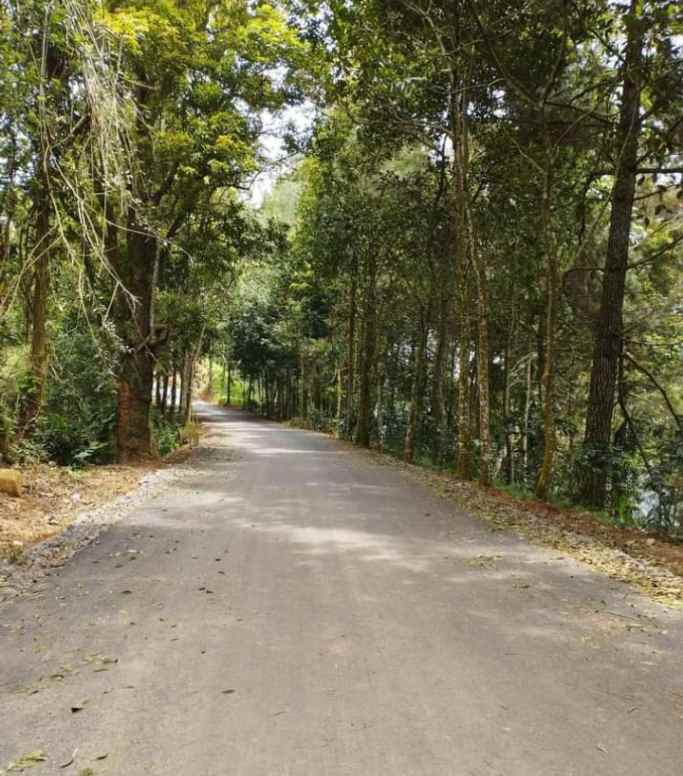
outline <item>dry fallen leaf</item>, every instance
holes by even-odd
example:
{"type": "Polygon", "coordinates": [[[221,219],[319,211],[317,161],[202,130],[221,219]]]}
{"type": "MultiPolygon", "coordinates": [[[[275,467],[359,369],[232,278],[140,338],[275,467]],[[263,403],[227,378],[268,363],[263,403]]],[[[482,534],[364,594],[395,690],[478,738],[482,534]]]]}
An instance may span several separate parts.
{"type": "Polygon", "coordinates": [[[59,763],[59,767],[63,769],[68,767],[74,763],[78,749],[76,748],[73,752],[70,758],[66,761],[60,764],[59,763]]]}
{"type": "Polygon", "coordinates": [[[47,758],[43,751],[37,750],[26,754],[15,761],[11,762],[7,768],[7,773],[18,772],[22,772],[25,770],[33,767],[40,763],[45,762],[47,758]]]}

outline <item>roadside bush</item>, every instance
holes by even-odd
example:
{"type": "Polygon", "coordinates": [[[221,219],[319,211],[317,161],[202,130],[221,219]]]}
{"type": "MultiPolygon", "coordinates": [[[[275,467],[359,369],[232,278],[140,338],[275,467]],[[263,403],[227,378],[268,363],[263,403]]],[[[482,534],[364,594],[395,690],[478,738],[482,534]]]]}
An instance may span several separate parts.
{"type": "Polygon", "coordinates": [[[164,456],[168,454],[178,447],[181,443],[180,432],[181,425],[174,419],[163,415],[156,409],[153,414],[153,431],[156,448],[160,456],[164,456]]]}
{"type": "Polygon", "coordinates": [[[115,350],[107,345],[106,331],[100,332],[104,335],[100,340],[80,319],[68,321],[54,337],[50,363],[50,373],[43,411],[34,440],[43,447],[48,457],[62,465],[76,466],[111,460],[113,453],[113,434],[116,406],[116,391],[114,375],[115,350]]]}

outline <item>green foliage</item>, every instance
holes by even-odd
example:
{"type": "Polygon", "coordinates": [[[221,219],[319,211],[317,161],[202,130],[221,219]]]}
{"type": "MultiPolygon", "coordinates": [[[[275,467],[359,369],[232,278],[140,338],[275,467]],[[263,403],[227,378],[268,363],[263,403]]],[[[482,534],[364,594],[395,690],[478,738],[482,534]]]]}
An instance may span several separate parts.
{"type": "Polygon", "coordinates": [[[157,410],[152,415],[155,444],[160,456],[164,457],[180,446],[181,442],[180,433],[183,424],[177,419],[170,416],[165,416],[157,410]]]}
{"type": "MultiPolygon", "coordinates": [[[[530,0],[521,10],[511,3],[424,3],[209,0],[112,1],[0,3],[0,212],[0,453],[21,460],[49,459],[73,466],[112,458],[118,384],[146,408],[152,386],[174,376],[190,393],[206,355],[232,370],[231,400],[255,411],[351,438],[367,433],[372,444],[426,466],[455,469],[458,456],[473,459],[466,475],[487,471],[520,496],[533,488],[551,451],[546,497],[564,502],[576,497],[577,473],[607,472],[607,514],[621,525],[636,523],[674,534],[681,529],[681,297],[683,290],[680,176],[659,171],[680,166],[677,138],[683,67],[675,3],[646,1],[633,12],[605,0],[567,5],[530,0]],[[624,46],[633,30],[644,30],[637,154],[643,169],[636,182],[622,310],[615,330],[620,361],[605,442],[598,450],[582,445],[593,362],[599,363],[597,312],[603,303],[614,175],[620,155],[619,111],[624,92],[624,46]],[[279,110],[303,101],[315,118],[309,136],[281,133],[298,155],[256,212],[245,192],[264,167],[263,128],[279,110]]],[[[185,426],[187,403],[177,419],[159,406],[150,421],[162,455],[196,432],[185,426]]],[[[228,397],[222,371],[211,387],[228,397]]],[[[146,437],[145,408],[135,418],[146,437]]]]}
{"type": "Polygon", "coordinates": [[[44,407],[35,439],[43,448],[47,456],[60,464],[74,466],[111,460],[113,454],[112,437],[116,411],[115,352],[110,341],[96,338],[83,319],[74,316],[66,319],[60,332],[54,337],[51,374],[44,407]]]}

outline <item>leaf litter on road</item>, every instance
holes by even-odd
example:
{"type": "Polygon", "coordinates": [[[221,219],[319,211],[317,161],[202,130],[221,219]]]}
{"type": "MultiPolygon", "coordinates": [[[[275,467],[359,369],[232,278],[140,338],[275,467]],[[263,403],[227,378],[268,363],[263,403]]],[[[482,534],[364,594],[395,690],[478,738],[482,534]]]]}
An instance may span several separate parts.
{"type": "Polygon", "coordinates": [[[46,761],[47,757],[42,750],[35,750],[20,757],[16,760],[9,763],[6,770],[7,773],[19,773],[34,767],[39,764],[46,761]]]}

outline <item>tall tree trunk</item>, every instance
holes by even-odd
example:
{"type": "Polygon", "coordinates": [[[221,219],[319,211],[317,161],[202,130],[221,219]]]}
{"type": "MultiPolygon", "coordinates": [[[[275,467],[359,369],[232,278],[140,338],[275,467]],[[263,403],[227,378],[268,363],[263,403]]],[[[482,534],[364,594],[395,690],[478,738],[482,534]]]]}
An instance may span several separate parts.
{"type": "Polygon", "coordinates": [[[165,370],[163,377],[163,387],[161,399],[161,411],[164,416],[167,412],[168,397],[169,389],[169,378],[168,369],[165,370]]]}
{"type": "Polygon", "coordinates": [[[182,413],[182,420],[184,424],[190,423],[192,404],[193,384],[195,368],[195,360],[194,353],[190,351],[186,354],[183,373],[183,383],[185,387],[183,398],[182,413]]]}
{"type": "Polygon", "coordinates": [[[426,351],[428,331],[427,317],[422,309],[419,318],[419,326],[414,353],[413,373],[408,423],[404,440],[403,458],[405,462],[412,463],[414,459],[416,437],[422,420],[422,412],[424,397],[426,351]]]}
{"type": "Polygon", "coordinates": [[[431,417],[433,429],[432,450],[431,449],[433,463],[439,465],[441,458],[441,447],[443,430],[444,398],[444,380],[445,362],[448,345],[448,310],[449,298],[443,289],[439,301],[439,314],[437,336],[437,345],[434,360],[430,406],[431,417]]]}
{"type": "Polygon", "coordinates": [[[339,362],[336,369],[336,429],[335,434],[336,438],[341,438],[342,434],[343,410],[343,389],[342,366],[339,362]]]}
{"type": "Polygon", "coordinates": [[[120,295],[117,313],[117,322],[120,334],[126,345],[126,351],[120,363],[119,374],[116,438],[119,462],[125,462],[153,454],[151,427],[151,408],[154,362],[152,331],[154,280],[157,251],[156,241],[137,217],[135,209],[131,206],[128,217],[127,250],[117,268],[119,277],[127,293],[125,297],[120,295]],[[134,296],[134,302],[129,301],[128,294],[134,296]]]}
{"type": "Polygon", "coordinates": [[[375,309],[376,259],[372,254],[368,261],[368,276],[364,303],[363,320],[363,345],[359,386],[359,396],[358,423],[356,431],[356,442],[366,448],[370,446],[370,425],[371,409],[372,375],[374,365],[375,345],[375,309]]]}
{"type": "Polygon", "coordinates": [[[546,161],[546,169],[544,179],[542,209],[542,235],[546,264],[546,295],[544,357],[542,378],[543,398],[543,459],[537,480],[535,490],[536,498],[547,499],[552,479],[554,458],[556,446],[555,415],[554,403],[555,399],[555,346],[558,312],[560,279],[556,246],[551,234],[551,198],[553,159],[549,155],[546,161]]]}
{"type": "Polygon", "coordinates": [[[174,358],[172,369],[172,375],[171,396],[170,407],[171,415],[175,414],[177,403],[177,378],[178,374],[177,365],[174,358]]]}
{"type": "Polygon", "coordinates": [[[640,120],[642,51],[644,42],[645,24],[639,13],[639,0],[632,0],[627,23],[627,43],[622,72],[622,94],[617,139],[617,162],[612,197],[612,203],[605,268],[603,275],[602,296],[594,334],[594,347],[584,441],[585,459],[579,473],[581,502],[600,509],[606,502],[611,440],[611,430],[620,354],[622,350],[623,310],[625,284],[628,262],[632,215],[636,183],[636,172],[641,124],[640,120]]]}
{"type": "Polygon", "coordinates": [[[504,355],[504,392],[503,413],[505,436],[505,453],[506,459],[505,478],[508,485],[513,484],[515,477],[513,444],[511,426],[512,413],[511,408],[511,356],[512,338],[514,330],[514,313],[506,343],[504,355]]]}
{"type": "Polygon", "coordinates": [[[489,345],[488,322],[489,309],[488,296],[488,282],[484,259],[479,253],[478,247],[472,243],[475,274],[477,285],[477,370],[479,401],[479,484],[484,487],[490,486],[491,477],[491,458],[492,454],[490,430],[490,391],[489,368],[489,345]]]}
{"type": "Polygon", "coordinates": [[[308,394],[306,381],[307,373],[305,366],[305,360],[303,350],[301,350],[300,355],[300,407],[301,417],[305,419],[308,417],[308,394]]]}
{"type": "Polygon", "coordinates": [[[529,446],[531,401],[532,391],[532,356],[529,354],[526,372],[525,399],[522,446],[523,472],[524,484],[527,484],[529,469],[529,446]]]}
{"type": "Polygon", "coordinates": [[[463,479],[471,479],[473,472],[472,449],[472,434],[470,409],[471,393],[470,370],[470,326],[467,311],[462,311],[460,318],[460,334],[458,346],[458,388],[456,474],[463,479]]]}
{"type": "Polygon", "coordinates": [[[385,382],[385,360],[383,356],[379,360],[377,366],[377,379],[376,388],[377,394],[376,405],[377,423],[378,445],[380,451],[384,452],[385,433],[384,435],[385,397],[385,392],[384,388],[385,382]]]}
{"type": "Polygon", "coordinates": [[[31,349],[30,353],[31,385],[24,402],[20,420],[21,432],[26,433],[32,431],[34,427],[42,406],[48,365],[48,351],[47,320],[50,277],[50,198],[47,174],[41,174],[39,183],[40,189],[36,199],[37,215],[37,222],[35,248],[36,258],[34,266],[31,305],[31,349]]]}
{"type": "Polygon", "coordinates": [[[347,345],[347,369],[345,431],[347,435],[350,435],[353,427],[354,405],[355,369],[355,348],[356,326],[357,288],[357,282],[355,268],[351,280],[349,311],[347,345]]]}
{"type": "Polygon", "coordinates": [[[47,5],[44,18],[45,26],[41,35],[32,36],[35,43],[39,45],[32,52],[41,69],[39,79],[40,98],[37,107],[37,117],[40,122],[40,129],[34,150],[37,158],[36,184],[37,188],[35,202],[37,218],[36,226],[35,259],[31,305],[32,324],[30,362],[32,385],[20,413],[19,422],[22,434],[33,430],[43,403],[48,365],[48,345],[47,324],[50,277],[50,252],[52,204],[51,191],[52,166],[54,158],[60,154],[59,146],[53,142],[52,118],[46,109],[60,111],[60,99],[59,94],[65,83],[66,71],[64,55],[51,39],[49,31],[54,9],[47,5]]]}
{"type": "Polygon", "coordinates": [[[212,352],[210,349],[208,356],[208,394],[209,400],[213,394],[213,359],[212,352]]]}
{"type": "MultiPolygon", "coordinates": [[[[476,349],[479,405],[479,481],[482,486],[490,485],[491,456],[489,384],[488,282],[485,258],[480,253],[470,209],[469,172],[469,143],[466,116],[468,76],[460,77],[454,72],[451,90],[450,119],[452,140],[454,148],[453,173],[453,188],[455,219],[455,258],[456,270],[460,272],[462,287],[468,288],[467,275],[472,271],[476,296],[477,324],[477,345],[476,349]]],[[[464,445],[469,445],[469,439],[459,436],[459,460],[462,447],[463,459],[458,465],[459,471],[464,473],[469,467],[464,445]]],[[[464,429],[464,414],[460,414],[459,425],[464,429]]],[[[467,313],[467,306],[463,305],[461,320],[467,313]]],[[[461,387],[464,387],[464,375],[461,373],[461,387]]],[[[463,345],[467,339],[463,337],[463,345]]],[[[463,401],[460,409],[464,409],[463,401]]]]}

